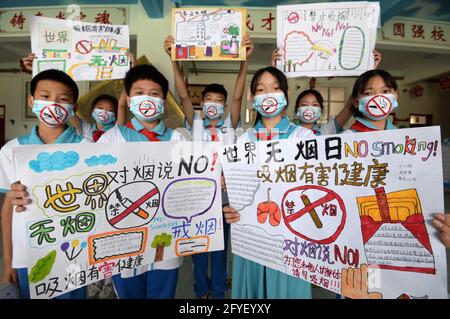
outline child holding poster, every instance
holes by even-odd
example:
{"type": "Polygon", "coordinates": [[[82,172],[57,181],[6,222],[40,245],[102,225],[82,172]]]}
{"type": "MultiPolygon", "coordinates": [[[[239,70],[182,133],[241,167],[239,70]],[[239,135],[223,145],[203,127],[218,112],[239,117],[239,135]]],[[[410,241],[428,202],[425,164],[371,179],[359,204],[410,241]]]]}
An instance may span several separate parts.
{"type": "MultiPolygon", "coordinates": [[[[392,130],[396,128],[388,118],[389,114],[398,106],[398,86],[394,77],[389,73],[383,70],[373,70],[365,73],[358,77],[354,85],[352,96],[354,100],[354,107],[357,109],[355,118],[356,122],[350,129],[343,133],[360,132],[367,132],[381,130],[392,130]]],[[[445,246],[450,247],[450,219],[448,214],[437,214],[433,221],[433,225],[440,233],[440,237],[441,241],[445,246]]]]}
{"type": "MultiPolygon", "coordinates": [[[[317,123],[321,116],[324,108],[324,100],[321,94],[317,90],[312,89],[301,92],[297,99],[295,109],[295,114],[300,123],[300,125],[313,131],[317,135],[332,135],[341,133],[344,126],[353,114],[353,106],[350,98],[345,106],[336,117],[333,118],[326,123],[319,126],[317,123]]],[[[382,56],[380,52],[376,50],[373,51],[374,59],[374,69],[377,69],[382,60],[382,56]]],[[[272,67],[276,66],[277,61],[281,60],[281,53],[277,47],[272,54],[272,67]]]]}
{"type": "MultiPolygon", "coordinates": [[[[227,107],[226,102],[228,94],[223,85],[217,84],[209,84],[202,93],[202,105],[204,116],[204,120],[195,112],[184,81],[184,77],[181,69],[177,61],[172,61],[172,65],[174,74],[176,87],[186,118],[186,127],[191,130],[194,141],[219,141],[224,144],[233,144],[235,140],[234,130],[239,126],[241,108],[248,65],[248,60],[253,51],[253,45],[249,36],[245,36],[242,45],[246,47],[246,59],[240,63],[240,69],[236,82],[231,105],[231,110],[225,118],[224,115],[227,107]]],[[[229,226],[225,223],[224,228],[225,249],[221,251],[191,255],[194,267],[194,276],[195,282],[194,287],[197,298],[209,298],[209,286],[211,286],[211,297],[215,299],[221,299],[225,298],[227,270],[227,249],[229,226]],[[211,279],[207,278],[209,256],[211,259],[211,279]]],[[[168,36],[165,41],[164,48],[170,58],[174,42],[173,36],[168,36]]],[[[222,205],[228,204],[228,199],[224,191],[222,194],[222,205]]]]}
{"type": "MultiPolygon", "coordinates": [[[[254,128],[240,137],[238,141],[252,141],[293,138],[308,139],[314,138],[313,132],[300,126],[292,124],[286,115],[286,108],[288,104],[288,86],[286,77],[281,71],[273,67],[267,67],[257,71],[253,77],[250,88],[254,107],[259,114],[254,128]]],[[[311,285],[305,281],[261,265],[234,254],[233,262],[232,298],[244,298],[271,299],[282,298],[307,299],[311,298],[311,285]]],[[[233,208],[228,206],[224,208],[226,223],[233,223],[239,221],[239,213],[233,208]]]]}
{"type": "MultiPolygon", "coordinates": [[[[150,142],[165,141],[182,141],[186,138],[179,132],[167,127],[161,118],[164,113],[164,106],[169,84],[166,78],[153,65],[140,65],[130,69],[124,80],[127,104],[135,117],[125,126],[116,126],[109,130],[100,137],[98,143],[118,143],[146,141],[150,142]]],[[[124,299],[173,299],[175,296],[178,277],[178,270],[182,263],[182,256],[168,260],[157,262],[135,269],[125,271],[113,277],[114,287],[119,298],[124,299]]]]}
{"type": "MultiPolygon", "coordinates": [[[[115,125],[124,125],[126,120],[126,95],[123,88],[118,102],[115,97],[109,95],[103,94],[95,98],[91,105],[90,114],[95,124],[92,124],[82,119],[76,114],[69,121],[70,125],[76,128],[78,134],[85,138],[90,139],[96,142],[103,133],[115,125]]],[[[21,58],[20,63],[21,71],[30,74],[32,73],[33,60],[37,58],[34,53],[29,53],[27,57],[21,58]]],[[[134,55],[129,52],[127,54],[130,60],[130,66],[132,67],[136,65],[136,61],[134,55]]]]}
{"type": "MultiPolygon", "coordinates": [[[[21,145],[64,143],[79,143],[84,139],[76,133],[75,129],[66,124],[73,117],[77,107],[76,102],[78,98],[78,88],[76,84],[66,73],[56,70],[46,70],[36,75],[30,83],[31,93],[28,99],[28,105],[38,118],[38,124],[34,126],[30,133],[11,140],[0,150],[0,188],[4,193],[9,189],[11,184],[16,181],[16,175],[14,171],[13,152],[13,147],[21,145]]],[[[30,203],[28,199],[20,199],[27,196],[25,187],[17,181],[7,194],[2,207],[2,223],[4,262],[3,282],[5,283],[17,281],[21,298],[26,299],[30,298],[27,267],[26,218],[25,214],[13,214],[13,206],[30,203]]],[[[85,286],[58,297],[56,299],[85,298],[86,294],[85,286]]],[[[15,211],[22,211],[24,207],[17,207],[15,211]]]]}

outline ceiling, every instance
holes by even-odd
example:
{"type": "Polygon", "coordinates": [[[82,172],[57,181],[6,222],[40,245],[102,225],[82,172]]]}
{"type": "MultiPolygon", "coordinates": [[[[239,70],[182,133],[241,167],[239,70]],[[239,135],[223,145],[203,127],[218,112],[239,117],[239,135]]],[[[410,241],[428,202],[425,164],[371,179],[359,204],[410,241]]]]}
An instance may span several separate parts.
{"type": "MultiPolygon", "coordinates": [[[[409,17],[421,19],[443,21],[450,21],[450,1],[446,0],[377,0],[380,2],[382,19],[382,24],[395,16],[409,17]]],[[[337,2],[350,1],[348,0],[340,0],[336,1],[330,0],[305,0],[301,1],[295,0],[246,0],[242,1],[228,0],[208,0],[207,3],[210,6],[222,6],[224,5],[242,7],[274,7],[278,5],[284,5],[304,3],[333,2],[337,2]]],[[[206,1],[196,0],[172,0],[172,2],[179,6],[198,6],[205,5],[206,1]]]]}

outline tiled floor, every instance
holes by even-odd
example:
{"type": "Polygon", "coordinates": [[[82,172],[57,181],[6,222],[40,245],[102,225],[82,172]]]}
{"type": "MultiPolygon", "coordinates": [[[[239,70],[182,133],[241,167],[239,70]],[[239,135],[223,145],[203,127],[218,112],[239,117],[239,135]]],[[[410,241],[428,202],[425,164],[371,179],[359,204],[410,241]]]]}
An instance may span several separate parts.
{"type": "MultiPolygon", "coordinates": [[[[186,257],[182,266],[181,267],[179,272],[178,285],[176,294],[176,298],[183,299],[190,299],[195,298],[195,295],[193,287],[192,260],[190,257],[186,257]]],[[[324,289],[320,288],[313,288],[313,299],[335,299],[336,295],[324,289]]],[[[449,212],[450,210],[450,192],[445,192],[445,203],[446,211],[449,212]]],[[[231,275],[232,255],[229,250],[228,254],[229,258],[228,262],[229,276],[231,275]]],[[[0,244],[0,274],[2,271],[3,266],[2,251],[1,253],[2,247],[0,244]]],[[[450,266],[450,253],[447,249],[447,265],[450,266]]],[[[227,290],[226,298],[230,298],[231,290],[227,290]]],[[[3,195],[0,195],[0,202],[4,201],[3,200],[3,195]]],[[[450,288],[450,274],[448,277],[449,285],[450,288]]],[[[4,288],[0,281],[0,289],[4,288]]]]}

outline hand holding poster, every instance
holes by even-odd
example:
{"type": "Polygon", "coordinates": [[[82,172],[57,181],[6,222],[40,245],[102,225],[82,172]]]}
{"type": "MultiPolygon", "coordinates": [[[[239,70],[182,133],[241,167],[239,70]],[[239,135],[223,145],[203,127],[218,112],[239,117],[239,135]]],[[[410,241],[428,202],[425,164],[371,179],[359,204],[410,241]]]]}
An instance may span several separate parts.
{"type": "Polygon", "coordinates": [[[240,211],[240,221],[232,225],[232,253],[351,298],[396,298],[404,296],[411,298],[447,298],[447,272],[444,248],[431,224],[434,214],[444,211],[442,168],[439,127],[390,131],[389,136],[384,132],[365,133],[318,137],[313,140],[296,140],[292,139],[242,143],[222,148],[222,161],[230,205],[240,211]]]}
{"type": "Polygon", "coordinates": [[[246,60],[246,48],[242,46],[243,38],[246,32],[246,20],[247,14],[245,9],[227,8],[174,8],[172,11],[172,24],[173,36],[175,43],[172,52],[172,60],[246,60]]]}
{"type": "Polygon", "coordinates": [[[66,72],[76,81],[87,81],[117,79],[124,78],[126,73],[129,69],[129,58],[127,54],[129,47],[129,31],[127,25],[109,25],[34,16],[30,16],[30,30],[32,42],[32,52],[38,56],[33,62],[33,76],[46,69],[56,69],[66,72]]]}
{"type": "Polygon", "coordinates": [[[215,143],[205,145],[186,142],[162,142],[158,143],[129,143],[121,145],[103,144],[100,151],[97,144],[67,144],[19,147],[15,149],[15,157],[21,183],[27,187],[32,203],[20,217],[26,219],[24,250],[28,250],[28,267],[31,298],[51,298],[116,274],[156,262],[208,251],[224,250],[220,184],[220,164],[216,160],[215,143]]]}
{"type": "Polygon", "coordinates": [[[289,77],[306,76],[310,77],[351,76],[359,75],[368,70],[373,69],[374,64],[372,51],[375,49],[376,35],[380,12],[379,2],[350,2],[334,3],[320,3],[282,6],[277,6],[277,46],[281,51],[281,61],[277,61],[277,67],[289,77]]]}

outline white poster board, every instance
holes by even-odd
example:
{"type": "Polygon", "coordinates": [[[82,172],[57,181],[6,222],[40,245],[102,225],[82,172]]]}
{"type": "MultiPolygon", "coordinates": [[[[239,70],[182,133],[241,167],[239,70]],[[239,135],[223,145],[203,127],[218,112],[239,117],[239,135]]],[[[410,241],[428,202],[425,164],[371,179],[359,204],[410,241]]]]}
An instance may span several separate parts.
{"type": "Polygon", "coordinates": [[[129,69],[129,58],[126,54],[129,50],[129,30],[127,25],[118,25],[100,24],[33,16],[29,16],[32,52],[36,54],[38,58],[33,61],[33,76],[44,70],[51,69],[56,69],[66,72],[76,81],[94,81],[99,80],[122,79],[129,69]]]}
{"type": "Polygon", "coordinates": [[[230,205],[240,211],[240,221],[232,225],[231,234],[232,252],[247,259],[307,281],[336,293],[352,298],[447,298],[447,280],[446,251],[431,223],[435,213],[444,212],[441,141],[439,127],[423,128],[365,133],[318,137],[310,141],[292,139],[242,143],[222,148],[221,156],[230,205]]]}
{"type": "Polygon", "coordinates": [[[298,77],[302,76],[315,77],[344,76],[358,76],[368,70],[373,69],[374,65],[373,51],[375,47],[377,30],[380,14],[380,7],[378,2],[335,2],[331,3],[321,3],[277,6],[277,45],[283,58],[277,64],[277,68],[284,72],[287,77],[298,77]]]}
{"type": "Polygon", "coordinates": [[[23,232],[27,242],[30,292],[32,298],[51,298],[121,272],[160,261],[224,248],[220,180],[220,164],[215,151],[216,143],[165,142],[155,143],[140,142],[122,144],[118,147],[112,144],[78,144],[66,144],[18,147],[14,151],[16,166],[21,183],[27,186],[32,202],[26,209],[26,228],[23,232]]]}

